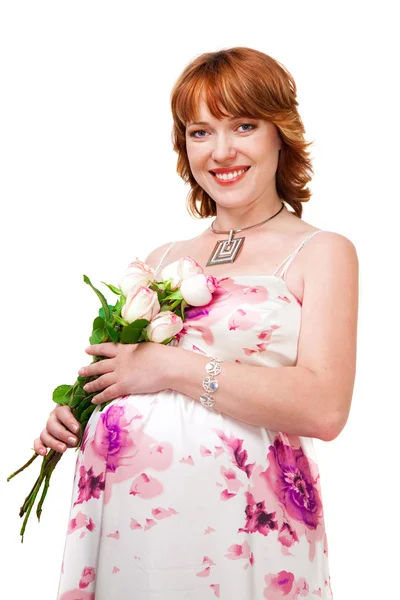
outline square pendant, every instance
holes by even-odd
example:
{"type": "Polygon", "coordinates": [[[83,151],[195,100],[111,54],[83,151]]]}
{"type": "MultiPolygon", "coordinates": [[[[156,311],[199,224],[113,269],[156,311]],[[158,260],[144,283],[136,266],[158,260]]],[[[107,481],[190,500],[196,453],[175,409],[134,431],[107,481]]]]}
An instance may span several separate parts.
{"type": "Polygon", "coordinates": [[[210,266],[215,265],[234,262],[242,247],[245,237],[231,239],[233,240],[229,244],[229,240],[219,240],[216,244],[211,255],[207,262],[206,266],[210,266]]]}

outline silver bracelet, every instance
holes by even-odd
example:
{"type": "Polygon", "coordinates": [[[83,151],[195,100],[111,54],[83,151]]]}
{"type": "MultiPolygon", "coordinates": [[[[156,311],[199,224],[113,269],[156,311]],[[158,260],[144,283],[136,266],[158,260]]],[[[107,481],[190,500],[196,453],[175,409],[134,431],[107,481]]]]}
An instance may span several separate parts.
{"type": "Polygon", "coordinates": [[[206,391],[200,397],[200,401],[204,407],[208,408],[212,408],[215,404],[215,400],[212,394],[218,389],[219,385],[217,380],[215,377],[221,373],[221,367],[219,359],[215,358],[210,358],[210,362],[207,363],[205,367],[206,371],[208,374],[204,379],[202,383],[203,387],[206,391]]]}

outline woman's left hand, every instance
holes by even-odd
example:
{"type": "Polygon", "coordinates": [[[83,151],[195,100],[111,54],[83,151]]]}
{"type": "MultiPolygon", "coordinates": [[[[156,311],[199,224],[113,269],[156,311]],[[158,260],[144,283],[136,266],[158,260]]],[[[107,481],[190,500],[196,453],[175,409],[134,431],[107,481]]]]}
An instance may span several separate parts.
{"type": "Polygon", "coordinates": [[[95,356],[103,356],[107,358],[94,363],[79,370],[79,375],[87,378],[98,374],[97,379],[84,385],[84,390],[89,393],[104,390],[93,397],[92,402],[98,404],[112,400],[120,396],[143,393],[155,393],[167,387],[164,375],[168,371],[162,367],[168,352],[168,346],[151,342],[141,342],[137,344],[125,344],[109,342],[89,346],[85,351],[89,354],[95,356]]]}

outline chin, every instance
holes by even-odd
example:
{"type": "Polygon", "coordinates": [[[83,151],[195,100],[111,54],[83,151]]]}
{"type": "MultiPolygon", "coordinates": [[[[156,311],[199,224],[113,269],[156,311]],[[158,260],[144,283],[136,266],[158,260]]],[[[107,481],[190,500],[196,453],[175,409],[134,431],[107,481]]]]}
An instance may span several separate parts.
{"type": "Polygon", "coordinates": [[[232,193],[230,196],[221,194],[221,196],[214,194],[214,197],[208,192],[210,196],[216,203],[218,205],[225,208],[236,208],[240,207],[244,208],[252,204],[257,196],[248,194],[243,198],[243,194],[237,193],[232,193]]]}

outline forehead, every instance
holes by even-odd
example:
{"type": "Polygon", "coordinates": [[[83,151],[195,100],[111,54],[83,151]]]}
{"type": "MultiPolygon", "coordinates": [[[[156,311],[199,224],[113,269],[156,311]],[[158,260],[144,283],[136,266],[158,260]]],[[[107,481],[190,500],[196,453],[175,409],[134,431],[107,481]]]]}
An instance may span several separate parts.
{"type": "Polygon", "coordinates": [[[188,116],[187,126],[196,124],[197,125],[205,125],[214,121],[226,120],[229,122],[233,121],[238,118],[245,116],[244,111],[240,114],[233,114],[228,112],[227,110],[220,106],[212,112],[204,99],[200,97],[198,104],[192,106],[188,116]]]}

